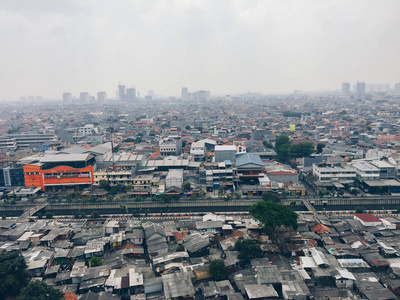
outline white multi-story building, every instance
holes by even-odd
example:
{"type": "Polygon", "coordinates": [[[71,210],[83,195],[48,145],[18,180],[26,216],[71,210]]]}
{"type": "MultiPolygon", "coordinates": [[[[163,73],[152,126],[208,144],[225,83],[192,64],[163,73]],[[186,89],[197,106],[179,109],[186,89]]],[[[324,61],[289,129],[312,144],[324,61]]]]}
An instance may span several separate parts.
{"type": "Polygon", "coordinates": [[[195,161],[200,161],[205,155],[206,149],[204,140],[202,140],[192,143],[190,150],[190,154],[194,156],[195,161]]]}
{"type": "Polygon", "coordinates": [[[368,180],[376,180],[380,179],[379,168],[366,161],[359,161],[352,163],[352,165],[356,170],[357,178],[358,178],[363,181],[368,180]]]}
{"type": "Polygon", "coordinates": [[[122,185],[127,186],[125,185],[132,184],[133,186],[133,178],[132,171],[128,170],[121,170],[115,171],[104,169],[106,170],[99,170],[95,172],[94,173],[94,183],[95,185],[99,185],[101,180],[105,180],[109,182],[112,185],[122,185]]]}
{"type": "Polygon", "coordinates": [[[160,143],[160,152],[161,156],[178,155],[182,154],[182,141],[180,137],[178,136],[170,136],[167,138],[163,139],[160,143]]]}
{"type": "Polygon", "coordinates": [[[87,135],[91,135],[95,133],[96,132],[94,124],[87,124],[83,127],[80,127],[78,131],[80,133],[78,134],[87,135]]]}
{"type": "Polygon", "coordinates": [[[386,180],[389,179],[395,179],[396,177],[396,167],[393,165],[384,160],[374,160],[370,162],[372,163],[371,164],[375,166],[379,169],[380,179],[386,180]]]}
{"type": "Polygon", "coordinates": [[[356,177],[356,169],[352,167],[348,166],[339,166],[321,167],[316,164],[313,164],[313,175],[319,179],[319,181],[338,181],[342,182],[349,181],[353,181],[356,177]]]}

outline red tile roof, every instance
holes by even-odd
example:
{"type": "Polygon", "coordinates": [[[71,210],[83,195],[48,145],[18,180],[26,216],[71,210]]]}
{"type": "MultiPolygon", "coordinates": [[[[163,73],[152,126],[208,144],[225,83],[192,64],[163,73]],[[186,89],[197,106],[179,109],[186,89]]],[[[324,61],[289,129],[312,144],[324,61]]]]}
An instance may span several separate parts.
{"type": "Polygon", "coordinates": [[[364,222],[381,222],[381,220],[375,216],[371,214],[363,214],[357,213],[353,215],[364,222]]]}

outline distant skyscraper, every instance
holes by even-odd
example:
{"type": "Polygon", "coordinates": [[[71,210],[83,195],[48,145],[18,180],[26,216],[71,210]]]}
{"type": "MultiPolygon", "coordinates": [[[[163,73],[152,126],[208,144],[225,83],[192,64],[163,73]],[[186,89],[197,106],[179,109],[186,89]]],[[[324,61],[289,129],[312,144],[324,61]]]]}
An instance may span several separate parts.
{"type": "Polygon", "coordinates": [[[118,100],[123,101],[125,100],[125,95],[126,97],[125,90],[125,86],[123,85],[118,85],[118,100]]]}
{"type": "Polygon", "coordinates": [[[63,102],[66,103],[72,103],[72,97],[71,93],[63,93],[63,102]]]}
{"type": "Polygon", "coordinates": [[[181,96],[182,100],[186,100],[186,96],[188,93],[188,89],[187,87],[183,87],[182,89],[181,96]]]}
{"type": "Polygon", "coordinates": [[[44,99],[43,96],[36,96],[36,102],[40,103],[43,102],[44,99]]]}
{"type": "Polygon", "coordinates": [[[394,87],[394,95],[399,96],[400,96],[400,83],[396,83],[394,87]]]}
{"type": "Polygon", "coordinates": [[[90,101],[90,97],[89,93],[85,92],[81,92],[80,95],[80,103],[88,103],[90,101]]]}
{"type": "Polygon", "coordinates": [[[350,83],[344,82],[346,83],[342,83],[342,94],[345,95],[349,95],[350,93],[350,83]]]}
{"type": "Polygon", "coordinates": [[[372,93],[377,92],[389,92],[390,90],[390,84],[366,84],[365,87],[365,91],[368,92],[372,93]]]}
{"type": "Polygon", "coordinates": [[[148,95],[152,97],[154,96],[154,90],[148,90],[148,95]]]}
{"type": "Polygon", "coordinates": [[[134,88],[129,88],[126,90],[126,94],[125,99],[126,101],[130,101],[131,102],[136,100],[136,89],[134,88]]]}
{"type": "Polygon", "coordinates": [[[26,103],[27,101],[27,97],[25,96],[21,96],[20,98],[20,102],[26,103]]]}
{"type": "Polygon", "coordinates": [[[98,92],[97,95],[97,101],[101,103],[103,103],[107,102],[107,96],[106,92],[98,92]]]}
{"type": "Polygon", "coordinates": [[[196,101],[206,101],[210,99],[211,98],[210,95],[210,91],[198,91],[197,93],[196,91],[196,95],[195,97],[196,101]]]}
{"type": "Polygon", "coordinates": [[[183,88],[182,91],[182,100],[187,101],[200,101],[200,102],[209,100],[211,98],[210,95],[210,91],[205,91],[201,90],[193,93],[188,93],[188,92],[187,88],[183,88]]]}
{"type": "Polygon", "coordinates": [[[356,93],[360,94],[364,94],[365,92],[365,82],[357,82],[356,85],[356,93]]]}
{"type": "Polygon", "coordinates": [[[35,103],[36,101],[36,100],[35,96],[30,95],[29,97],[28,95],[28,102],[31,103],[35,103]]]}

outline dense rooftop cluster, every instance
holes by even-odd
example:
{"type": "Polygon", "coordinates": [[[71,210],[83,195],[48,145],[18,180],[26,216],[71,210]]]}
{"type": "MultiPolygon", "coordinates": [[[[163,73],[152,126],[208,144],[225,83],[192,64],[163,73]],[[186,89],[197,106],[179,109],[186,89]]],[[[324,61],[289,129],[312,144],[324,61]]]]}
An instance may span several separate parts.
{"type": "Polygon", "coordinates": [[[15,251],[21,253],[25,260],[31,277],[66,293],[78,295],[82,299],[173,299],[177,298],[198,299],[218,298],[231,299],[328,299],[368,299],[372,300],[397,299],[400,287],[400,259],[397,254],[400,249],[400,220],[398,216],[375,217],[369,214],[355,214],[353,218],[329,218],[325,216],[300,216],[297,230],[281,232],[282,243],[269,239],[258,224],[250,218],[220,216],[208,213],[202,217],[178,220],[96,219],[58,221],[54,220],[18,221],[6,220],[0,221],[0,254],[15,251]],[[235,247],[239,241],[255,244],[261,250],[254,255],[240,253],[244,248],[235,247]],[[212,272],[210,266],[215,261],[221,261],[227,275],[223,280],[212,272]]]}
{"type": "Polygon", "coordinates": [[[57,195],[62,192],[62,202],[68,194],[73,201],[80,197],[72,197],[78,189],[92,188],[84,194],[91,194],[104,201],[111,201],[116,194],[124,194],[123,198],[150,198],[163,194],[199,195],[203,198],[256,196],[270,190],[287,196],[324,195],[338,196],[380,194],[397,194],[400,188],[398,177],[400,160],[397,153],[399,147],[398,98],[387,94],[341,96],[333,95],[304,95],[265,97],[258,95],[238,98],[230,97],[193,102],[176,99],[127,102],[110,101],[105,103],[63,104],[52,103],[18,107],[10,104],[2,107],[0,129],[0,157],[1,161],[0,184],[6,195],[22,198],[36,197],[44,192],[57,195]],[[113,190],[106,186],[100,182],[105,180],[113,190]],[[94,193],[93,187],[102,188],[94,193]]]}

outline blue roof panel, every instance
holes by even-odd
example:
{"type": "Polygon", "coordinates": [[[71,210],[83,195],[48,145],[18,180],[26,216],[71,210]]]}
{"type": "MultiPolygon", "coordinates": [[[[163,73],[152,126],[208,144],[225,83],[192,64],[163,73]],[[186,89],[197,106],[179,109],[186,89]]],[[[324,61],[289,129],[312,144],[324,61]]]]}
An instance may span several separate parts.
{"type": "Polygon", "coordinates": [[[263,162],[261,160],[260,156],[258,155],[253,154],[249,153],[244,153],[242,154],[237,154],[236,159],[236,163],[237,167],[248,164],[255,164],[260,166],[264,166],[263,162]]]}

